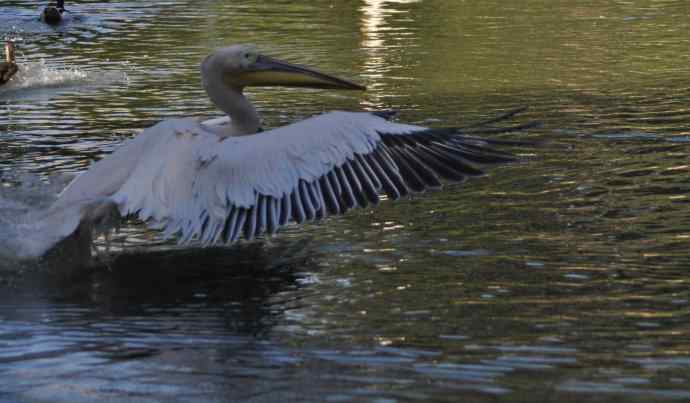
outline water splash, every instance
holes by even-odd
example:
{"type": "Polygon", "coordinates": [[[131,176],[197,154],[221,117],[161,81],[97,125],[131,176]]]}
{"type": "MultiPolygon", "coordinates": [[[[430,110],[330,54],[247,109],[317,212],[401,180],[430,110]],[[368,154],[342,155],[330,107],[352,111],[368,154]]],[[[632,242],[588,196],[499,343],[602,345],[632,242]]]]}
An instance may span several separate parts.
{"type": "Polygon", "coordinates": [[[61,190],[73,179],[73,175],[64,173],[56,174],[50,176],[46,176],[25,172],[2,172],[0,175],[0,221],[5,215],[12,214],[6,210],[13,207],[21,209],[29,209],[42,208],[46,207],[54,201],[61,190]]]}
{"type": "MultiPolygon", "coordinates": [[[[17,268],[16,264],[27,251],[32,248],[32,241],[37,235],[32,233],[34,218],[52,204],[56,199],[59,193],[71,179],[70,175],[62,174],[45,177],[29,173],[2,173],[0,180],[0,258],[0,272],[17,268]]],[[[74,217],[66,215],[65,224],[69,226],[76,226],[79,221],[78,210],[75,209],[74,217]]]]}
{"type": "Polygon", "coordinates": [[[16,76],[0,89],[0,97],[7,96],[15,96],[20,95],[24,96],[35,91],[41,91],[47,89],[62,89],[86,86],[95,86],[108,84],[116,82],[122,82],[126,83],[129,81],[128,76],[125,71],[90,71],[77,67],[57,68],[48,64],[43,58],[39,61],[26,63],[18,62],[20,68],[16,76]]]}
{"type": "Polygon", "coordinates": [[[45,87],[69,85],[87,82],[89,78],[89,74],[85,71],[76,68],[58,69],[52,67],[47,64],[43,58],[38,62],[21,64],[20,69],[16,76],[10,83],[9,88],[13,87],[17,89],[22,88],[45,87]]]}

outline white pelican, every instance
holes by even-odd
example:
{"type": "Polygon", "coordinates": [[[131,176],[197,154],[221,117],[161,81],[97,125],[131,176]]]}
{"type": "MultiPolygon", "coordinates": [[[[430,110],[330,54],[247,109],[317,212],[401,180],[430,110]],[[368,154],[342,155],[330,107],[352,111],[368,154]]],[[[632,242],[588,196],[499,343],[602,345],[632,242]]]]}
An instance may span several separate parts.
{"type": "Polygon", "coordinates": [[[64,0],[57,0],[55,4],[50,4],[44,8],[41,14],[41,20],[46,23],[53,25],[59,24],[63,19],[64,12],[66,11],[64,5],[64,0]]]}
{"type": "Polygon", "coordinates": [[[8,40],[5,43],[5,55],[6,61],[0,63],[0,86],[6,83],[16,74],[19,69],[15,61],[15,57],[13,43],[8,40]]]}
{"type": "MultiPolygon", "coordinates": [[[[22,241],[24,256],[39,256],[65,238],[82,247],[81,253],[88,255],[92,234],[110,226],[121,217],[136,217],[168,236],[176,236],[180,243],[198,242],[202,245],[231,244],[242,238],[250,240],[263,234],[273,234],[289,222],[303,223],[332,215],[340,215],[355,207],[378,204],[380,192],[395,200],[414,192],[440,188],[442,179],[457,182],[481,173],[480,165],[511,161],[510,154],[494,150],[489,146],[512,143],[498,140],[484,140],[472,134],[526,129],[529,125],[495,128],[480,124],[466,127],[437,129],[389,122],[387,113],[353,112],[330,112],[272,130],[261,131],[258,113],[242,93],[246,86],[282,86],[364,90],[363,86],[304,67],[286,63],[261,54],[251,45],[236,45],[219,49],[204,59],[200,66],[204,87],[210,98],[230,119],[215,119],[204,122],[194,118],[182,118],[163,121],[125,142],[113,153],[97,162],[70,183],[50,208],[24,221],[26,226],[35,228],[33,239],[22,241]]],[[[484,123],[492,123],[518,113],[514,111],[484,123]]]]}

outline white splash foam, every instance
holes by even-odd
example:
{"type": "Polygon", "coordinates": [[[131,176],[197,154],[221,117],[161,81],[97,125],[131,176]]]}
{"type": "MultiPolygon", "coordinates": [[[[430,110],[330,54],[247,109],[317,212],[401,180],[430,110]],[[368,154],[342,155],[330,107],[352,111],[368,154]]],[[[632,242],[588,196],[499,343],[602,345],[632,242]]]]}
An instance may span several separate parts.
{"type": "Polygon", "coordinates": [[[29,173],[11,174],[3,173],[0,183],[0,258],[0,271],[13,267],[13,261],[18,260],[24,253],[23,249],[30,248],[30,243],[35,234],[26,233],[31,229],[27,225],[32,215],[50,206],[57,197],[59,193],[71,179],[69,175],[60,174],[49,177],[42,177],[38,175],[29,173]]]}
{"type": "Polygon", "coordinates": [[[21,172],[19,173],[9,172],[11,173],[3,173],[0,184],[0,221],[4,216],[8,216],[7,208],[27,209],[26,210],[46,207],[56,199],[57,195],[66,185],[71,179],[72,175],[62,174],[46,177],[35,174],[21,172]]]}
{"type": "Polygon", "coordinates": [[[32,90],[44,88],[57,88],[70,87],[84,85],[91,85],[106,84],[114,82],[127,82],[128,78],[127,74],[121,71],[89,71],[79,68],[56,68],[51,66],[43,59],[37,62],[32,62],[26,63],[18,62],[19,66],[19,70],[15,76],[6,84],[0,88],[0,94],[3,92],[15,92],[19,90],[32,90]]]}
{"type": "Polygon", "coordinates": [[[60,272],[91,263],[91,252],[96,247],[93,242],[96,238],[102,239],[106,253],[110,247],[109,237],[113,231],[118,232],[121,218],[117,205],[108,199],[94,200],[84,200],[64,206],[53,205],[59,194],[72,179],[72,175],[60,174],[44,177],[34,174],[12,174],[2,173],[0,180],[0,272],[19,272],[35,263],[41,265],[47,256],[53,270],[60,272]]]}
{"type": "Polygon", "coordinates": [[[89,76],[87,72],[77,69],[56,69],[51,67],[46,64],[45,59],[38,62],[21,64],[20,69],[12,80],[6,86],[6,90],[18,89],[59,86],[83,83],[88,82],[89,76]]]}

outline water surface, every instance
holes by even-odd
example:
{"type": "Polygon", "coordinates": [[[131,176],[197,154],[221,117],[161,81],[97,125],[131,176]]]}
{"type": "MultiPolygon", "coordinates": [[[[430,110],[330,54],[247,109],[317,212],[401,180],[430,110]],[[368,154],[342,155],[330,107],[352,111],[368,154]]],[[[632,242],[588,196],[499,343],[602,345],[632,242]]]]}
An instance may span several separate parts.
{"type": "Polygon", "coordinates": [[[254,42],[266,53],[356,80],[370,88],[366,93],[257,88],[250,93],[269,128],[331,109],[361,110],[398,109],[401,121],[437,126],[467,124],[520,105],[531,106],[522,119],[543,121],[543,127],[520,136],[548,142],[535,150],[519,150],[523,160],[457,186],[300,228],[289,228],[275,239],[222,249],[178,250],[138,226],[124,228],[127,240],[114,242],[115,254],[93,271],[65,281],[18,267],[0,274],[0,400],[61,401],[125,400],[136,401],[499,401],[680,401],[690,399],[689,205],[690,69],[688,5],[683,1],[582,1],[570,4],[531,0],[512,5],[499,1],[320,1],[165,2],[85,1],[69,6],[74,18],[58,29],[38,24],[35,1],[9,0],[0,6],[0,34],[18,38],[18,56],[24,70],[15,82],[0,91],[0,168],[5,178],[20,171],[46,178],[77,173],[128,137],[162,119],[180,116],[218,116],[199,85],[198,62],[213,49],[224,44],[254,42]]]}

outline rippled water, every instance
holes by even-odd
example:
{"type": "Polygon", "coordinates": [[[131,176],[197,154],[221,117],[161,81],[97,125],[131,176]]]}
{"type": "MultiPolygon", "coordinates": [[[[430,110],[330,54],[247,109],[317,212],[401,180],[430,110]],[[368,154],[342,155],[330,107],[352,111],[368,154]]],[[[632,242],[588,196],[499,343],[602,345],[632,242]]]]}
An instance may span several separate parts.
{"type": "Polygon", "coordinates": [[[657,401],[690,399],[690,209],[688,205],[690,138],[690,11],[685,1],[581,1],[574,4],[535,0],[521,2],[399,1],[301,2],[87,1],[68,5],[73,19],[56,29],[35,21],[39,9],[33,0],[4,1],[0,7],[0,34],[16,38],[22,72],[15,82],[0,90],[0,167],[4,178],[22,172],[45,177],[77,172],[141,129],[169,116],[218,116],[200,87],[197,64],[211,49],[227,43],[255,42],[267,53],[360,81],[370,88],[366,94],[297,90],[260,89],[251,94],[269,127],[332,109],[399,109],[401,120],[436,126],[466,124],[519,105],[531,105],[524,119],[541,120],[544,126],[524,136],[546,142],[535,150],[523,150],[523,162],[491,170],[489,175],[446,190],[284,232],[279,238],[223,249],[175,250],[138,226],[125,228],[127,243],[114,242],[115,253],[92,271],[65,280],[24,268],[0,274],[0,400],[61,401],[125,400],[138,401],[461,401],[657,401]]]}

